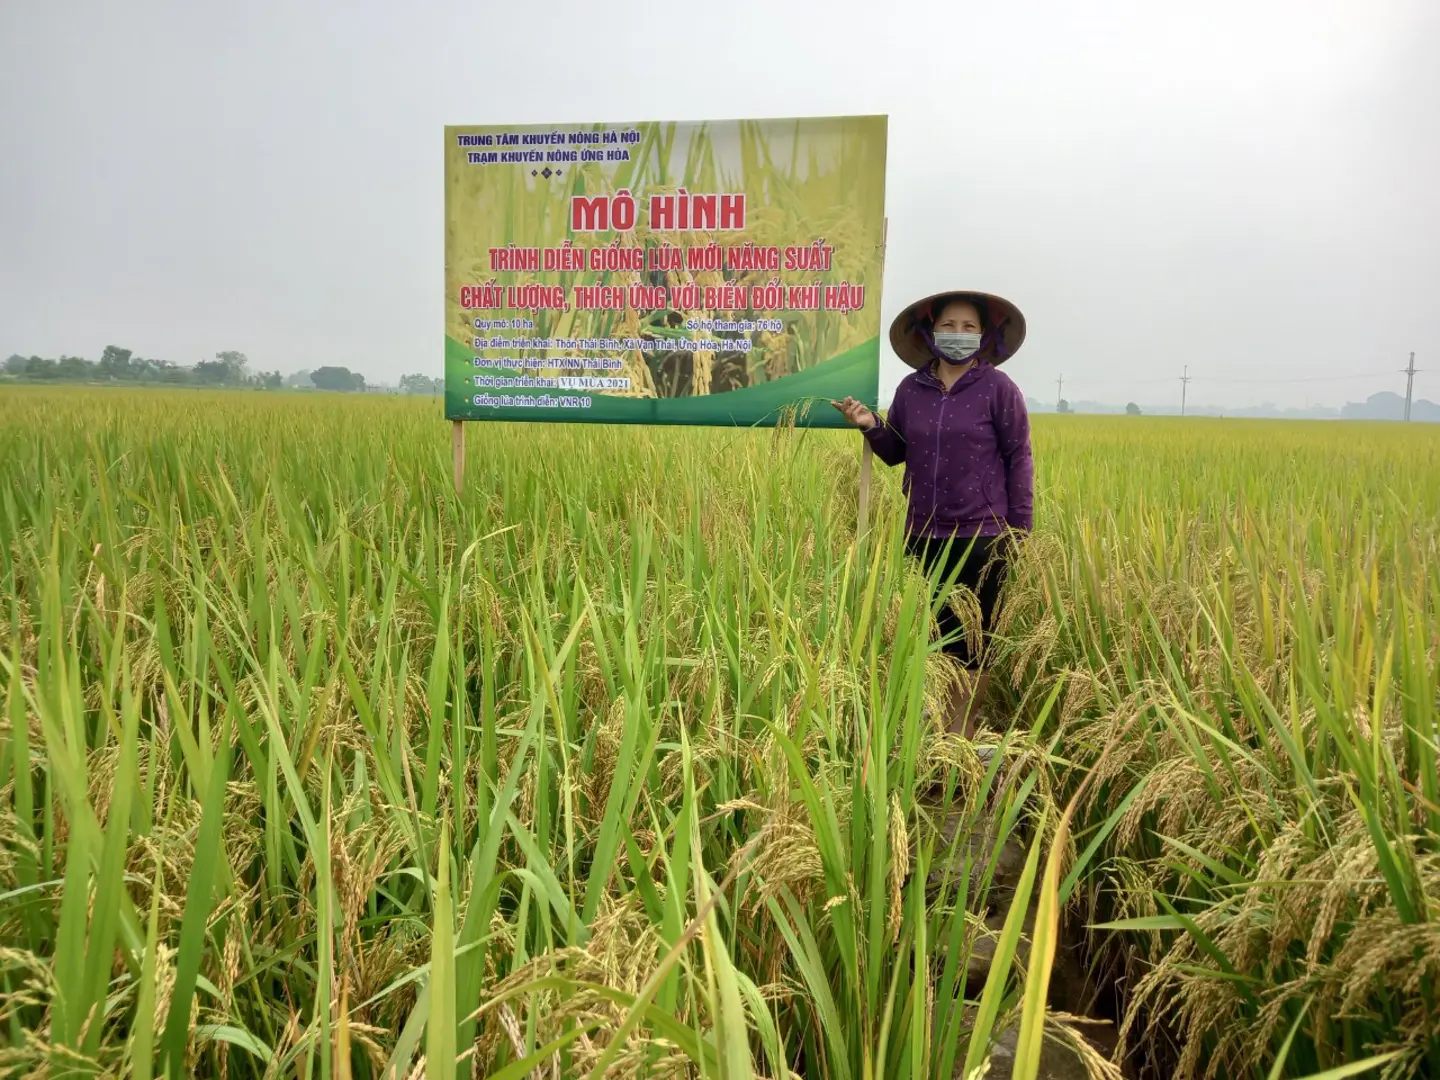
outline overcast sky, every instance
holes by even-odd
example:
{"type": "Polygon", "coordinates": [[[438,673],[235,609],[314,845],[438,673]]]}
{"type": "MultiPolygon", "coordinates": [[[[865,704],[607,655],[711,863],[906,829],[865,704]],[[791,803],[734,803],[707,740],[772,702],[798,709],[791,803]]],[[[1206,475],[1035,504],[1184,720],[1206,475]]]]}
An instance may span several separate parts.
{"type": "MultiPolygon", "coordinates": [[[[1406,354],[1417,352],[1416,395],[1440,399],[1440,13],[1436,0],[1061,0],[655,3],[204,2],[0,0],[0,353],[97,355],[110,342],[182,364],[237,348],[262,370],[344,364],[379,382],[442,367],[442,126],[887,113],[889,245],[882,306],[886,325],[910,297],[953,286],[985,289],[1011,297],[1027,315],[1030,337],[1006,369],[1032,397],[1053,401],[1062,373],[1068,398],[1178,402],[1180,372],[1189,364],[1191,403],[1342,403],[1385,388],[1403,392],[1406,354]]],[[[884,350],[882,400],[904,371],[884,350]]]]}

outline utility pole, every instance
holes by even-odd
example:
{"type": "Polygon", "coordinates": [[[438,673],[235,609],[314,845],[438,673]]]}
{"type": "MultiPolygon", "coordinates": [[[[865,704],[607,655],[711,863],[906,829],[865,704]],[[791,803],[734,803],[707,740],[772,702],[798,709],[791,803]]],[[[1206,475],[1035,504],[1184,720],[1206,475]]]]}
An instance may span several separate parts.
{"type": "Polygon", "coordinates": [[[1188,383],[1189,379],[1188,372],[1188,365],[1185,365],[1184,372],[1181,377],[1182,387],[1182,399],[1181,416],[1184,417],[1186,408],[1186,396],[1188,388],[1188,383]]]}
{"type": "Polygon", "coordinates": [[[1414,352],[1409,353],[1409,362],[1406,370],[1404,369],[1407,376],[1407,388],[1405,400],[1404,415],[1404,421],[1409,422],[1411,418],[1411,409],[1413,386],[1413,377],[1416,372],[1414,361],[1414,352]]]}
{"type": "Polygon", "coordinates": [[[1057,380],[1057,410],[1058,412],[1063,401],[1063,373],[1057,380]]]}

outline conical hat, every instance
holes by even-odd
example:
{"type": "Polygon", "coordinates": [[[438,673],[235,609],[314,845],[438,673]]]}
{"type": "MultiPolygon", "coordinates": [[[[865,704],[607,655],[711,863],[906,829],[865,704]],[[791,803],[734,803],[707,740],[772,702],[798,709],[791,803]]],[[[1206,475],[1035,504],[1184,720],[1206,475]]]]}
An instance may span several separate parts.
{"type": "Polygon", "coordinates": [[[917,369],[926,367],[937,357],[932,347],[933,317],[950,301],[963,300],[976,304],[986,312],[987,324],[985,341],[976,359],[998,366],[1015,354],[1023,342],[1026,330],[1024,317],[1015,305],[999,296],[975,291],[948,291],[928,296],[911,304],[898,315],[889,330],[892,349],[908,365],[917,369]]]}

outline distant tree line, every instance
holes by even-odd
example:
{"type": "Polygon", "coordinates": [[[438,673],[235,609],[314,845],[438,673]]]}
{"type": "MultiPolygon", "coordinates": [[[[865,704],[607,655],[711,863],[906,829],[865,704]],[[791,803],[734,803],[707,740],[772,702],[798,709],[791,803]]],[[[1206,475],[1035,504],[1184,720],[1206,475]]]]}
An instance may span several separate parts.
{"type": "Polygon", "coordinates": [[[139,356],[129,349],[111,345],[105,348],[98,362],[77,356],[62,356],[58,359],[12,355],[5,361],[4,372],[9,377],[28,381],[155,384],[240,387],[278,389],[284,384],[280,372],[249,372],[247,356],[237,351],[217,352],[213,360],[202,360],[190,367],[169,361],[139,356]]]}
{"type": "MultiPolygon", "coordinates": [[[[368,389],[365,377],[344,367],[328,366],[282,375],[278,370],[251,373],[247,357],[239,351],[221,351],[211,360],[202,360],[190,366],[136,355],[132,350],[112,345],[106,347],[99,361],[71,355],[57,358],[11,355],[0,369],[0,378],[19,381],[71,383],[112,383],[241,388],[268,390],[290,389],[364,392],[368,389]]],[[[444,379],[411,373],[400,380],[401,393],[443,395],[444,379]]]]}
{"type": "Polygon", "coordinates": [[[411,394],[420,394],[443,395],[444,391],[444,378],[433,378],[420,374],[410,374],[402,377],[399,384],[402,391],[411,394]]]}

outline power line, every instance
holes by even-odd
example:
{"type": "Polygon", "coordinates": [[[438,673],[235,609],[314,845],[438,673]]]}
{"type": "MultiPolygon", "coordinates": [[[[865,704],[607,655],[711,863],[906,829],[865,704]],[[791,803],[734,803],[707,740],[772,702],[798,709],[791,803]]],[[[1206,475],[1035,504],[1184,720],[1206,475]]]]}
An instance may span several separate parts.
{"type": "Polygon", "coordinates": [[[1064,378],[1062,373],[1057,380],[1057,411],[1063,402],[1063,384],[1064,378]]]}
{"type": "MultiPolygon", "coordinates": [[[[1396,370],[1369,371],[1329,376],[1282,376],[1254,378],[1217,376],[1188,376],[1188,363],[1180,379],[1182,383],[1182,409],[1188,408],[1188,382],[1194,381],[1210,386],[1241,385],[1264,385],[1279,386],[1362,381],[1382,382],[1396,370]]],[[[1128,378],[1121,376],[1093,376],[1083,373],[1080,380],[1081,388],[1090,387],[1106,392],[1104,388],[1126,388],[1170,383],[1175,377],[1128,378]]],[[[1408,376],[1406,397],[1413,400],[1413,376],[1440,369],[1423,369],[1415,367],[1412,354],[1409,367],[1398,370],[1408,376]]],[[[1063,387],[1066,377],[1062,375],[1057,378],[1057,402],[1063,399],[1063,387]]]]}
{"type": "Polygon", "coordinates": [[[1081,378],[1082,386],[1089,385],[1150,385],[1163,383],[1168,384],[1173,381],[1173,377],[1128,378],[1124,377],[1105,377],[1097,378],[1086,375],[1081,378]]]}
{"type": "Polygon", "coordinates": [[[1188,365],[1185,365],[1181,379],[1182,385],[1181,417],[1185,416],[1186,400],[1186,395],[1190,378],[1188,375],[1188,365]]]}
{"type": "MultiPolygon", "coordinates": [[[[1382,379],[1392,373],[1393,368],[1381,371],[1363,372],[1333,376],[1313,376],[1307,377],[1281,376],[1261,378],[1214,376],[1186,376],[1188,380],[1209,384],[1304,384],[1308,383],[1382,379]]],[[[1094,377],[1082,374],[1081,381],[1082,386],[1127,386],[1169,384],[1175,377],[1128,378],[1120,376],[1094,377]]],[[[1415,368],[1415,374],[1425,373],[1427,369],[1415,368]]]]}
{"type": "Polygon", "coordinates": [[[1328,382],[1367,379],[1376,379],[1391,373],[1390,371],[1378,371],[1374,372],[1364,372],[1333,376],[1246,378],[1216,377],[1190,377],[1195,381],[1210,383],[1297,383],[1328,382]]]}

